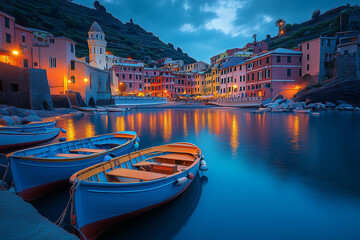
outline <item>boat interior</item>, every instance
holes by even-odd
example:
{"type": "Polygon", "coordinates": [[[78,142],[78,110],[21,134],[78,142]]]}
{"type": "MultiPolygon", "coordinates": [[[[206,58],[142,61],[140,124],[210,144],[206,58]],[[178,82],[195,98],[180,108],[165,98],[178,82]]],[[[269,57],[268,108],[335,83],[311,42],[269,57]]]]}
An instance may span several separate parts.
{"type": "Polygon", "coordinates": [[[103,153],[126,144],[134,138],[134,135],[126,134],[114,134],[110,135],[106,135],[90,138],[82,139],[49,145],[35,148],[22,150],[14,153],[13,156],[16,156],[30,158],[55,159],[74,158],[81,158],[96,154],[103,153]]]}
{"type": "Polygon", "coordinates": [[[167,145],[160,147],[151,148],[131,153],[127,155],[113,159],[108,162],[99,164],[79,172],[76,177],[82,180],[94,182],[122,183],[151,181],[157,179],[164,178],[182,171],[184,171],[191,167],[199,158],[199,149],[192,145],[186,145],[184,142],[184,145],[167,145]]]}

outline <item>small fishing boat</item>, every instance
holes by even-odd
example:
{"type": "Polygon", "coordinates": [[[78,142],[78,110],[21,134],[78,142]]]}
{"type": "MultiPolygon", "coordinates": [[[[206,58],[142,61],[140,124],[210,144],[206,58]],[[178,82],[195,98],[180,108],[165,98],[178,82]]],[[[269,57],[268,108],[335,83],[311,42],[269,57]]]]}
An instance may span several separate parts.
{"type": "Polygon", "coordinates": [[[93,137],[58,143],[27,149],[18,151],[7,155],[8,160],[9,159],[16,192],[20,196],[27,201],[31,201],[43,195],[56,186],[67,181],[72,174],[80,170],[101,162],[107,161],[113,157],[130,153],[138,148],[139,139],[135,132],[116,132],[118,133],[107,134],[93,137]]]}
{"type": "Polygon", "coordinates": [[[146,149],[113,159],[108,162],[99,164],[82,170],[71,176],[70,181],[73,185],[71,192],[71,197],[74,204],[71,215],[73,227],[78,230],[80,236],[85,236],[86,239],[95,239],[104,231],[112,225],[119,221],[161,205],[173,199],[183,192],[191,183],[195,175],[201,170],[208,170],[200,149],[196,146],[189,143],[176,143],[146,149]]]}
{"type": "Polygon", "coordinates": [[[50,121],[48,122],[33,122],[26,124],[22,125],[8,126],[0,126],[0,131],[25,131],[37,129],[46,128],[54,128],[56,125],[56,121],[50,121]]]}
{"type": "Polygon", "coordinates": [[[60,132],[60,128],[47,128],[21,129],[23,128],[16,129],[12,130],[4,130],[0,131],[0,149],[1,151],[19,147],[27,146],[36,144],[50,140],[58,136],[60,132]]]}

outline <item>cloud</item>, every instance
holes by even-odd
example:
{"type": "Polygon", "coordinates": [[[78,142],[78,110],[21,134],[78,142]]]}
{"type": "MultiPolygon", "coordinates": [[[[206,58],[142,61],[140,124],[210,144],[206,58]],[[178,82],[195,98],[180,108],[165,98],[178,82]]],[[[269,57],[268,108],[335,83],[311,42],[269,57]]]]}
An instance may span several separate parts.
{"type": "Polygon", "coordinates": [[[198,30],[191,24],[189,23],[185,23],[187,24],[183,24],[180,28],[180,31],[185,32],[194,32],[198,30]]]}
{"type": "Polygon", "coordinates": [[[238,36],[241,32],[241,28],[234,23],[237,19],[237,14],[238,10],[243,8],[247,5],[247,1],[225,0],[218,0],[214,5],[210,6],[207,3],[199,9],[203,12],[212,13],[216,16],[204,24],[204,28],[208,30],[215,30],[220,31],[227,35],[238,36]]]}
{"type": "Polygon", "coordinates": [[[191,9],[191,7],[187,1],[186,0],[183,4],[183,7],[185,11],[187,11],[191,9]]]}
{"type": "Polygon", "coordinates": [[[273,18],[272,17],[267,15],[264,15],[262,16],[264,21],[267,23],[269,23],[273,21],[273,18]]]}

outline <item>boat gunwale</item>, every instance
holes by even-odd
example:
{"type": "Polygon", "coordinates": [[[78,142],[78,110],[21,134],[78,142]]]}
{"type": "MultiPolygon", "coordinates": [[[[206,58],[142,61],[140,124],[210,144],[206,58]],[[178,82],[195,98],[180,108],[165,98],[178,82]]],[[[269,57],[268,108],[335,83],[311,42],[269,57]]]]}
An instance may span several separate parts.
{"type": "MultiPolygon", "coordinates": [[[[91,154],[85,157],[83,156],[78,157],[58,158],[43,158],[35,157],[23,156],[19,156],[13,155],[20,152],[27,151],[32,149],[34,148],[28,148],[20,150],[8,154],[5,156],[9,159],[11,158],[14,160],[28,160],[32,161],[49,162],[64,162],[77,161],[86,160],[103,155],[110,153],[123,147],[130,144],[132,142],[136,140],[137,136],[137,135],[134,131],[134,134],[127,133],[125,134],[133,135],[132,139],[123,144],[108,150],[106,152],[102,152],[91,154]]],[[[97,137],[119,134],[122,132],[116,132],[114,133],[104,134],[86,138],[72,140],[70,141],[66,141],[69,142],[67,143],[80,141],[97,137]]],[[[36,147],[35,148],[51,147],[50,146],[62,144],[63,143],[53,143],[51,144],[36,147]]]]}
{"type": "MultiPolygon", "coordinates": [[[[77,182],[81,182],[81,185],[88,186],[112,186],[116,185],[120,187],[126,186],[139,185],[145,185],[169,179],[169,178],[174,177],[183,173],[187,172],[195,166],[200,162],[202,152],[200,148],[194,144],[182,142],[178,142],[176,143],[172,143],[159,146],[153,147],[148,148],[137,151],[121,156],[112,159],[108,162],[103,162],[86,168],[79,171],[75,173],[69,178],[69,182],[72,183],[77,182]],[[78,179],[77,176],[80,174],[84,174],[99,167],[104,164],[106,164],[110,162],[114,162],[121,158],[131,157],[128,161],[132,161],[131,154],[137,154],[141,152],[145,152],[152,149],[160,148],[166,146],[172,146],[178,144],[185,144],[189,146],[176,146],[179,147],[193,147],[199,151],[200,151],[200,156],[195,156],[194,154],[195,160],[191,165],[187,166],[188,168],[184,171],[179,171],[165,177],[147,181],[137,182],[105,182],[87,181],[78,179]]],[[[138,156],[143,156],[142,154],[138,156]]],[[[93,176],[97,174],[93,174],[93,176]]]]}
{"type": "Polygon", "coordinates": [[[39,128],[48,126],[54,124],[56,127],[57,122],[56,119],[55,121],[39,122],[33,122],[26,124],[11,126],[4,125],[0,125],[0,131],[5,131],[1,128],[7,128],[16,130],[18,129],[27,128],[31,129],[32,128],[39,128]]]}
{"type": "Polygon", "coordinates": [[[43,127],[45,128],[37,129],[37,131],[42,130],[44,131],[40,132],[17,132],[9,130],[10,131],[6,130],[0,131],[0,135],[16,135],[20,136],[22,135],[26,136],[31,135],[42,135],[52,133],[58,131],[60,131],[60,128],[49,128],[43,127]],[[48,130],[50,131],[47,131],[48,130]],[[51,131],[52,130],[54,131],[51,131]]]}

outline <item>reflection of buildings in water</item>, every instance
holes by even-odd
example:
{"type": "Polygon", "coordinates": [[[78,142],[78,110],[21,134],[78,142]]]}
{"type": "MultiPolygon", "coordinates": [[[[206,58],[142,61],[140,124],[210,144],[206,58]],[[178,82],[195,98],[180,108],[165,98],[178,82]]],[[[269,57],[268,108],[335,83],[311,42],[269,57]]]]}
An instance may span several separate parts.
{"type": "Polygon", "coordinates": [[[137,119],[136,129],[133,131],[136,131],[138,136],[141,136],[142,126],[142,113],[137,113],[136,116],[136,121],[137,119]]]}
{"type": "Polygon", "coordinates": [[[236,153],[237,149],[239,145],[239,128],[236,114],[233,114],[232,119],[231,136],[231,145],[233,153],[236,153]]]}
{"type": "Polygon", "coordinates": [[[92,137],[96,135],[95,132],[94,128],[95,128],[94,124],[91,123],[91,122],[87,122],[89,123],[86,123],[85,128],[85,137],[90,138],[88,137],[92,137]]]}
{"type": "Polygon", "coordinates": [[[184,136],[186,139],[188,135],[188,131],[187,126],[188,128],[187,121],[187,114],[185,113],[183,113],[183,124],[184,136]]]}
{"type": "Polygon", "coordinates": [[[172,111],[170,110],[168,111],[166,111],[162,114],[164,114],[163,131],[163,137],[166,142],[170,141],[172,134],[172,111]]]}
{"type": "Polygon", "coordinates": [[[179,230],[184,226],[195,209],[199,201],[202,190],[202,183],[207,183],[206,179],[200,179],[199,172],[195,177],[191,185],[183,193],[173,200],[152,210],[144,213],[126,221],[121,222],[110,229],[101,236],[100,239],[118,239],[118,235],[127,240],[136,239],[171,239],[178,234],[179,230]],[[154,234],[149,236],[149,233],[153,233],[154,229],[158,229],[160,225],[162,230],[157,230],[154,234]],[[141,226],[141,231],[139,231],[139,226],[141,226]]]}
{"type": "MultiPolygon", "coordinates": [[[[293,130],[294,134],[292,142],[293,142],[293,150],[295,151],[299,151],[299,116],[296,115],[294,118],[293,130]]],[[[293,121],[291,120],[293,119],[289,118],[290,121],[293,121]]]]}
{"type": "Polygon", "coordinates": [[[116,119],[116,131],[125,131],[125,120],[124,116],[117,116],[116,119]]]}
{"type": "Polygon", "coordinates": [[[66,126],[65,128],[67,132],[66,137],[68,141],[73,140],[77,139],[76,138],[76,133],[74,127],[74,122],[73,118],[68,118],[65,124],[66,126]]]}
{"type": "Polygon", "coordinates": [[[198,136],[199,130],[199,110],[195,110],[194,115],[194,131],[196,136],[198,136]]]}
{"type": "Polygon", "coordinates": [[[156,114],[154,113],[150,113],[149,119],[150,121],[149,120],[150,126],[150,132],[152,136],[156,136],[156,114]]]}

